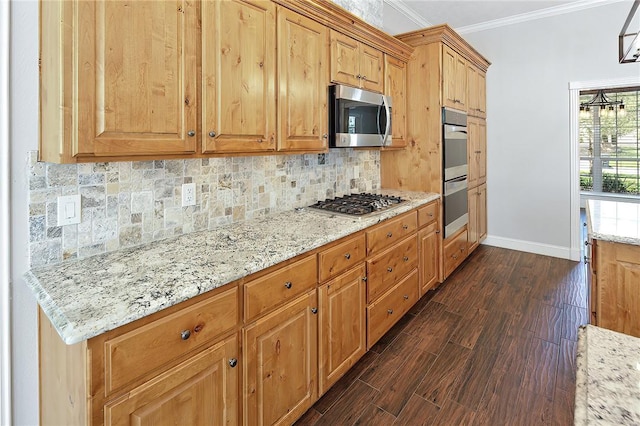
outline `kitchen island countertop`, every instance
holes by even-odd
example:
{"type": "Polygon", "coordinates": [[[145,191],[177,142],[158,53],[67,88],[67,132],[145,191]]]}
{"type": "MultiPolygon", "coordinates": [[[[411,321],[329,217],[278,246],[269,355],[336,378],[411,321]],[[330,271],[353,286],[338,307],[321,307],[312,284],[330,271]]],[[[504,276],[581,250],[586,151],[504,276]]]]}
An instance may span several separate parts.
{"type": "Polygon", "coordinates": [[[149,315],[324,245],[440,198],[438,194],[380,190],[380,194],[400,196],[408,201],[392,209],[367,217],[357,218],[331,214],[306,208],[279,213],[206,231],[196,232],[143,245],[31,270],[24,277],[34,293],[39,304],[66,344],[77,343],[149,315]]]}
{"type": "Polygon", "coordinates": [[[587,213],[590,219],[588,222],[589,226],[588,233],[591,238],[599,240],[620,243],[635,245],[640,245],[640,203],[594,200],[587,200],[587,213]]]}
{"type": "Polygon", "coordinates": [[[574,425],[640,425],[640,338],[634,337],[591,325],[586,325],[579,328],[578,335],[576,366],[576,385],[574,425]]]}

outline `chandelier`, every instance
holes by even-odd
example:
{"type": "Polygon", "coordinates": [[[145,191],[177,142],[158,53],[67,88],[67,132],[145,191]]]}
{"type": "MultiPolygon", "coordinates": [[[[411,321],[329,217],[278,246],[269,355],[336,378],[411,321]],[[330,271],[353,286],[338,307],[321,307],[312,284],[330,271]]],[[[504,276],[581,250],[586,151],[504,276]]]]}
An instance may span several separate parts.
{"type": "MultiPolygon", "coordinates": [[[[619,35],[619,63],[627,63],[640,62],[640,30],[635,32],[629,31],[629,27],[632,23],[634,16],[640,5],[640,0],[635,0],[619,35]]],[[[637,19],[635,25],[640,26],[637,19]]]]}
{"type": "Polygon", "coordinates": [[[617,109],[619,116],[624,116],[626,112],[624,104],[622,100],[612,100],[603,92],[605,91],[600,88],[590,101],[580,103],[580,116],[584,118],[589,116],[593,108],[599,110],[600,117],[614,117],[617,109]]]}

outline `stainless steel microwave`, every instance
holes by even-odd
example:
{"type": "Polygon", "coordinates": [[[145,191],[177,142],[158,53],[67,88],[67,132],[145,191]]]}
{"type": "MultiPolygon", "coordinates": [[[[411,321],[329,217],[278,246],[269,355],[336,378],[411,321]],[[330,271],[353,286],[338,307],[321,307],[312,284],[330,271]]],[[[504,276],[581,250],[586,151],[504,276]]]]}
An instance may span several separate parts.
{"type": "Polygon", "coordinates": [[[392,106],[391,97],[361,89],[340,85],[330,85],[329,90],[329,104],[330,108],[329,119],[330,138],[329,143],[331,147],[381,147],[391,144],[392,137],[391,133],[392,125],[391,116],[392,106]]]}

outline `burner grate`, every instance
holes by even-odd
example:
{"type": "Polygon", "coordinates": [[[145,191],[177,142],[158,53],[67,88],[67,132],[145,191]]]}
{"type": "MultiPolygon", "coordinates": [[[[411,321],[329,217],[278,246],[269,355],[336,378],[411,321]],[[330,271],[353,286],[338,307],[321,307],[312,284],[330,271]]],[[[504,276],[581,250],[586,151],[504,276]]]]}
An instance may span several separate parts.
{"type": "Polygon", "coordinates": [[[403,202],[402,198],[392,196],[368,193],[362,193],[358,194],[353,194],[317,202],[309,207],[323,210],[329,212],[340,213],[355,216],[363,216],[372,213],[385,210],[393,207],[403,202]]]}

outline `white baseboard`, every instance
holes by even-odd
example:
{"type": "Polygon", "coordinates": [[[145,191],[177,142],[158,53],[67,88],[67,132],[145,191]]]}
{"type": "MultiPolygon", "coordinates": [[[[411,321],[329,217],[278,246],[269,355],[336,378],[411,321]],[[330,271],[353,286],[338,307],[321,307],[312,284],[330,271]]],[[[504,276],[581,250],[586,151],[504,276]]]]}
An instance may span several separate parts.
{"type": "Polygon", "coordinates": [[[487,236],[487,237],[482,244],[497,247],[520,251],[543,255],[572,260],[579,260],[580,254],[572,253],[571,248],[527,241],[493,236],[487,236]]]}

